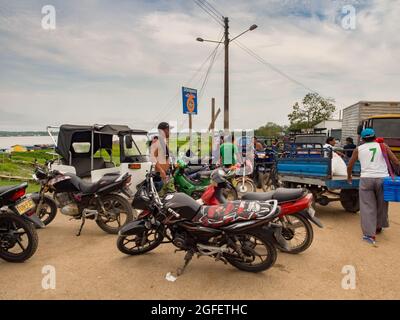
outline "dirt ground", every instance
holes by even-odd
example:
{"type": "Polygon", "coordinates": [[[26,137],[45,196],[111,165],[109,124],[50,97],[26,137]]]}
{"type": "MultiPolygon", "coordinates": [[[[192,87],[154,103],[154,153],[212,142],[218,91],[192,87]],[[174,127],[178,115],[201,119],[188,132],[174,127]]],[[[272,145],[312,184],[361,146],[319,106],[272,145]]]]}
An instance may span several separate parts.
{"type": "Polygon", "coordinates": [[[263,273],[253,274],[239,271],[232,267],[205,257],[193,259],[185,274],[173,282],[166,281],[165,276],[168,272],[174,272],[183,261],[183,253],[175,253],[172,245],[163,245],[152,252],[141,256],[131,257],[120,253],[116,247],[116,236],[106,234],[92,221],[88,221],[81,237],[75,236],[79,223],[59,214],[54,222],[45,229],[39,231],[39,248],[35,255],[28,261],[22,264],[13,264],[0,260],[0,299],[260,299],[400,299],[400,204],[390,204],[390,219],[391,227],[378,237],[378,247],[376,248],[362,242],[358,215],[343,212],[339,204],[334,203],[326,207],[317,207],[317,215],[325,225],[324,229],[314,228],[315,232],[314,242],[307,251],[299,255],[279,254],[275,266],[263,273]],[[353,265],[356,271],[356,289],[344,290],[341,285],[344,275],[341,268],[346,265],[353,265]],[[41,285],[43,276],[42,269],[45,265],[54,266],[56,271],[56,288],[44,290],[41,285]]]}

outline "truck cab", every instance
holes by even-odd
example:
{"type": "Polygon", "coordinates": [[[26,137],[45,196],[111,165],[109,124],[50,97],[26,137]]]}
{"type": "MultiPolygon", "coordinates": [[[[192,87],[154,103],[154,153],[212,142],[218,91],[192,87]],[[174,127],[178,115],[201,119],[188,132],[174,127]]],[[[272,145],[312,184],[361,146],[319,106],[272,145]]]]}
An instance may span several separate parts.
{"type": "Polygon", "coordinates": [[[372,116],[362,121],[357,130],[359,136],[364,128],[372,128],[375,130],[376,136],[384,138],[385,142],[397,156],[400,160],[400,114],[386,114],[380,115],[372,116]]]}

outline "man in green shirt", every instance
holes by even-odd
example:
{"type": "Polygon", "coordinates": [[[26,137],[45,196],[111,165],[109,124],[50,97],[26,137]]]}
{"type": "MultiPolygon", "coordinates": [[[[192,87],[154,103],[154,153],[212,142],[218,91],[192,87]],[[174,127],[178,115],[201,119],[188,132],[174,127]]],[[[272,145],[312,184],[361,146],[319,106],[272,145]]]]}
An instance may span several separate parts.
{"type": "Polygon", "coordinates": [[[233,135],[232,137],[227,137],[225,138],[223,143],[220,147],[221,163],[221,165],[227,168],[237,164],[239,159],[240,162],[241,156],[237,146],[235,143],[233,135]]]}

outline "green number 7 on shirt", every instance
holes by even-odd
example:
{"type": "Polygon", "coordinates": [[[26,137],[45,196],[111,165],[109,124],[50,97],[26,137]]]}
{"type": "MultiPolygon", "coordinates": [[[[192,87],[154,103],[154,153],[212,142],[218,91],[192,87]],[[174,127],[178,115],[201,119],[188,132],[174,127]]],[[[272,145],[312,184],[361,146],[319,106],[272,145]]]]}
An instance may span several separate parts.
{"type": "Polygon", "coordinates": [[[375,157],[377,150],[377,148],[371,148],[368,150],[372,152],[372,156],[370,162],[374,162],[375,157]]]}

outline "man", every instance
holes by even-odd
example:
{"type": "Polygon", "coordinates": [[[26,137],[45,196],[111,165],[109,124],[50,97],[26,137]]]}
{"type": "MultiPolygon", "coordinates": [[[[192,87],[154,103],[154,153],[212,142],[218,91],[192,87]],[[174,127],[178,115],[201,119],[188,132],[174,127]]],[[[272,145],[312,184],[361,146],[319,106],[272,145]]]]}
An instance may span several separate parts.
{"type": "MultiPolygon", "coordinates": [[[[367,128],[361,131],[361,137],[364,143],[354,150],[347,169],[348,182],[352,184],[352,172],[355,162],[359,159],[361,166],[361,173],[359,189],[361,224],[363,235],[363,240],[373,245],[377,244],[375,236],[383,230],[381,229],[389,227],[388,220],[388,203],[384,201],[383,190],[383,179],[389,176],[387,164],[383,153],[381,149],[381,145],[374,140],[376,139],[374,129],[367,128]]],[[[399,161],[387,145],[385,143],[383,147],[391,163],[398,165],[399,161]]]]}
{"type": "Polygon", "coordinates": [[[170,155],[168,145],[170,134],[170,125],[166,122],[161,122],[158,126],[159,136],[157,140],[153,139],[150,149],[150,154],[151,160],[155,166],[155,171],[160,173],[161,178],[164,184],[167,182],[167,175],[169,171],[170,167],[170,161],[169,157],[170,155]]]}
{"type": "Polygon", "coordinates": [[[343,153],[339,152],[340,151],[335,150],[336,145],[336,141],[334,137],[328,137],[324,146],[323,145],[324,153],[324,157],[329,157],[331,152],[336,152],[339,156],[343,157],[344,156],[343,153]]]}
{"type": "Polygon", "coordinates": [[[254,150],[257,151],[263,151],[264,149],[263,145],[262,144],[257,138],[258,137],[254,137],[253,140],[254,150]]]}
{"type": "Polygon", "coordinates": [[[349,138],[346,138],[346,145],[342,148],[344,148],[345,152],[344,152],[347,158],[351,158],[352,154],[353,154],[353,150],[356,149],[356,145],[354,143],[352,138],[351,137],[347,137],[349,138]],[[346,151],[347,150],[349,151],[346,151]]]}
{"type": "Polygon", "coordinates": [[[224,138],[224,140],[220,147],[220,152],[221,160],[220,158],[221,165],[225,167],[225,168],[229,168],[237,164],[241,159],[241,155],[239,152],[238,148],[234,142],[234,136],[229,136],[226,138],[224,138]]]}

